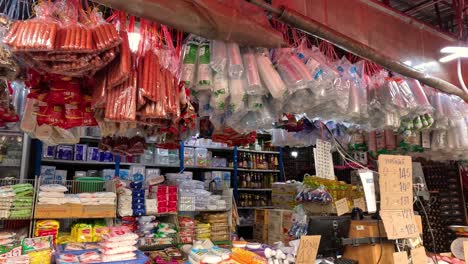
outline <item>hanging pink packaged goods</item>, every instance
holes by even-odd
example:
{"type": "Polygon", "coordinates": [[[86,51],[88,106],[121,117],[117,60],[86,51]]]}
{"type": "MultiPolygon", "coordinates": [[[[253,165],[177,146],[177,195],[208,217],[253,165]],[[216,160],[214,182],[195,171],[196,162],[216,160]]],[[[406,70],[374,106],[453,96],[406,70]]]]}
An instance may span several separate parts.
{"type": "Polygon", "coordinates": [[[242,57],[241,57],[239,45],[237,43],[229,42],[227,44],[227,50],[229,65],[228,69],[229,73],[229,76],[233,78],[240,78],[242,75],[244,71],[244,67],[242,61],[242,57]]]}
{"type": "Polygon", "coordinates": [[[120,54],[119,59],[113,62],[108,70],[107,83],[107,88],[110,89],[124,82],[128,79],[130,75],[131,65],[131,54],[127,32],[121,31],[120,36],[122,40],[120,47],[120,54]]]}
{"type": "Polygon", "coordinates": [[[246,74],[247,82],[248,80],[248,85],[246,89],[247,94],[252,95],[257,95],[264,94],[265,90],[263,89],[260,77],[258,70],[257,64],[253,50],[250,48],[245,48],[244,47],[242,56],[246,74]]]}

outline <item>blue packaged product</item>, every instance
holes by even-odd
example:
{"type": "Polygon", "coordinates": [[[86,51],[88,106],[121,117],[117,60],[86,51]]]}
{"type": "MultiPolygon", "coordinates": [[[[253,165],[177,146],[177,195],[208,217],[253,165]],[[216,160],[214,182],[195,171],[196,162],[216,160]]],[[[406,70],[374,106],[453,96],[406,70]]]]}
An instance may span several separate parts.
{"type": "Polygon", "coordinates": [[[143,198],[133,198],[132,201],[132,203],[139,203],[142,204],[140,203],[144,204],[145,203],[145,199],[143,198]]]}
{"type": "Polygon", "coordinates": [[[119,178],[122,180],[129,180],[129,170],[127,169],[121,169],[119,172],[119,178]]]}
{"type": "Polygon", "coordinates": [[[142,189],[143,185],[143,182],[131,182],[130,185],[131,188],[134,189],[142,189]]]}
{"type": "Polygon", "coordinates": [[[42,154],[43,152],[43,158],[48,158],[52,159],[55,158],[56,146],[49,146],[44,144],[42,154]]]}
{"type": "Polygon", "coordinates": [[[99,149],[96,147],[89,147],[87,150],[87,160],[90,161],[99,161],[99,149]]]}
{"type": "Polygon", "coordinates": [[[133,211],[133,215],[135,216],[139,216],[146,215],[146,211],[143,207],[142,209],[134,209],[133,211]]]}
{"type": "Polygon", "coordinates": [[[133,210],[140,209],[145,209],[145,204],[143,203],[132,203],[132,208],[133,210]]]}
{"type": "Polygon", "coordinates": [[[73,160],[73,146],[69,145],[58,145],[57,148],[56,154],[56,158],[60,160],[73,160]]]}
{"type": "Polygon", "coordinates": [[[113,154],[109,151],[100,151],[99,154],[99,161],[104,162],[113,162],[113,154]]]}
{"type": "Polygon", "coordinates": [[[138,198],[144,198],[145,194],[145,190],[142,190],[134,189],[132,193],[132,195],[133,199],[138,198]]]}
{"type": "Polygon", "coordinates": [[[87,153],[87,145],[83,144],[75,144],[74,159],[74,160],[81,161],[86,161],[87,153]]]}

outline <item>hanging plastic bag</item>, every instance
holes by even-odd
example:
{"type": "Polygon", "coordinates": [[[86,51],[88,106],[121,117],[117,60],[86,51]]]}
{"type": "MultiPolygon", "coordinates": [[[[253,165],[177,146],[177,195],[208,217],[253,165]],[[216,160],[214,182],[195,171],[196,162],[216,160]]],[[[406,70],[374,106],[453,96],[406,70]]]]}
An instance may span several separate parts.
{"type": "Polygon", "coordinates": [[[262,84],[259,73],[256,60],[255,55],[252,49],[248,47],[242,49],[242,56],[245,69],[245,75],[247,79],[246,93],[249,95],[263,95],[267,93],[262,84]]]}
{"type": "Polygon", "coordinates": [[[190,36],[187,41],[185,45],[184,53],[183,58],[181,69],[181,81],[184,82],[187,87],[191,87],[194,83],[196,74],[196,66],[198,54],[199,42],[192,36],[190,36]]]}
{"type": "Polygon", "coordinates": [[[242,63],[242,59],[239,46],[237,43],[229,42],[227,44],[227,51],[229,62],[229,68],[228,66],[229,76],[232,78],[240,78],[242,75],[244,71],[244,67],[242,63]]]}
{"type": "Polygon", "coordinates": [[[284,100],[287,94],[287,90],[286,86],[276,70],[275,69],[268,55],[268,51],[265,49],[261,49],[256,52],[255,56],[257,63],[260,76],[267,89],[268,89],[273,98],[280,100],[284,100]]]}
{"type": "Polygon", "coordinates": [[[210,103],[211,108],[216,112],[223,112],[225,111],[226,101],[229,96],[229,83],[227,70],[223,72],[216,72],[214,73],[213,82],[213,90],[210,103]]]}
{"type": "Polygon", "coordinates": [[[210,58],[211,60],[210,51],[210,45],[209,41],[204,41],[200,43],[198,50],[198,56],[197,79],[196,86],[197,91],[207,90],[211,89],[212,85],[212,70],[210,66],[210,58]]]}
{"type": "Polygon", "coordinates": [[[220,40],[212,40],[211,43],[211,51],[210,64],[213,70],[218,73],[222,73],[226,70],[227,60],[228,62],[227,46],[225,42],[220,40]]]}

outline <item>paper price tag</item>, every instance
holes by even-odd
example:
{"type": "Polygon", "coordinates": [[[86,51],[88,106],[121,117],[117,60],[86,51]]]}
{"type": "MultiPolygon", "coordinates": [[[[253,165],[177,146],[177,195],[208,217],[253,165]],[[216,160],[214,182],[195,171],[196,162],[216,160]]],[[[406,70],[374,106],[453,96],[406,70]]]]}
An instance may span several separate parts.
{"type": "Polygon", "coordinates": [[[418,228],[415,222],[415,218],[413,210],[386,210],[380,212],[381,217],[384,224],[385,230],[389,239],[413,238],[418,236],[419,234],[418,228]]]}
{"type": "Polygon", "coordinates": [[[463,246],[465,261],[468,261],[468,241],[463,241],[463,246]]]}
{"type": "Polygon", "coordinates": [[[356,207],[362,209],[363,211],[367,211],[366,204],[364,198],[353,199],[354,207],[356,207]]]}
{"type": "Polygon", "coordinates": [[[393,263],[396,264],[408,264],[409,262],[409,260],[406,251],[402,251],[404,252],[394,252],[393,255],[393,263]]]}
{"type": "Polygon", "coordinates": [[[412,264],[427,264],[427,256],[424,247],[418,247],[420,248],[412,249],[411,251],[412,264]]]}
{"type": "Polygon", "coordinates": [[[381,197],[381,210],[404,209],[413,209],[413,192],[412,185],[413,181],[412,176],[412,164],[411,157],[407,156],[391,155],[380,155],[378,159],[379,169],[379,177],[381,197]]]}
{"type": "Polygon", "coordinates": [[[301,236],[296,261],[297,264],[315,264],[316,257],[320,242],[321,236],[301,236]]]}
{"type": "Polygon", "coordinates": [[[349,207],[348,202],[346,198],[344,198],[335,202],[335,206],[337,211],[337,215],[340,216],[349,212],[349,207]]]}

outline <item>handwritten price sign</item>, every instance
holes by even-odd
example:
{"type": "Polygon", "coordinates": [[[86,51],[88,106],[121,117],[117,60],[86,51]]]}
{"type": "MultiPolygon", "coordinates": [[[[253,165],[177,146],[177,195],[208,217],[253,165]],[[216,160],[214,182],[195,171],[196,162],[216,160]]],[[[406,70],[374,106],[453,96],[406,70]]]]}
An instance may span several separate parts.
{"type": "Polygon", "coordinates": [[[315,264],[316,257],[320,242],[321,236],[301,236],[300,242],[298,250],[298,254],[296,259],[296,263],[299,264],[315,264]]]}
{"type": "Polygon", "coordinates": [[[413,204],[412,202],[413,196],[412,181],[412,164],[411,157],[407,156],[391,155],[380,155],[378,160],[379,168],[379,177],[381,196],[381,210],[406,209],[412,209],[413,204]]]}
{"type": "Polygon", "coordinates": [[[392,239],[411,238],[417,237],[419,233],[415,218],[414,212],[411,210],[387,210],[379,212],[384,224],[388,239],[392,239]]]}

